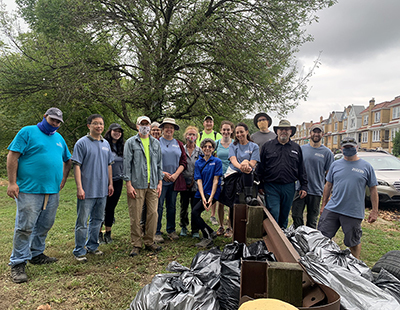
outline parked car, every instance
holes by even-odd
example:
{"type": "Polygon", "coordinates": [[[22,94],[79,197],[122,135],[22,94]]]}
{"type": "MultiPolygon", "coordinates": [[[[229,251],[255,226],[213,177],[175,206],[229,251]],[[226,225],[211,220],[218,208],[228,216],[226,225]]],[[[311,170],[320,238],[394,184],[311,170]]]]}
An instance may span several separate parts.
{"type": "MultiPolygon", "coordinates": [[[[359,151],[357,155],[371,164],[374,168],[378,183],[377,189],[378,191],[380,204],[400,204],[400,160],[394,156],[384,151],[359,151]]],[[[366,201],[368,205],[370,202],[369,195],[369,189],[367,186],[366,193],[366,201]]],[[[342,158],[344,154],[340,153],[335,155],[335,160],[342,158]]]]}

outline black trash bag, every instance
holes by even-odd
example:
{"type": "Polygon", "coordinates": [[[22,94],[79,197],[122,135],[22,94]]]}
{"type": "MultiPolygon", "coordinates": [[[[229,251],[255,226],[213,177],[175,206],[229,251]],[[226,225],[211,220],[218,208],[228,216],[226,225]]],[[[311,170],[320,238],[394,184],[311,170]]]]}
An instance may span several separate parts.
{"type": "Polygon", "coordinates": [[[389,272],[382,268],[373,283],[383,290],[389,293],[400,303],[400,280],[389,272]]]}
{"type": "Polygon", "coordinates": [[[316,254],[310,252],[303,257],[301,257],[300,261],[314,281],[321,283],[332,288],[339,294],[341,299],[340,301],[343,308],[349,310],[370,310],[383,309],[400,310],[400,306],[396,299],[388,293],[384,291],[360,275],[356,274],[341,266],[329,265],[325,264],[316,254]]]}
{"type": "Polygon", "coordinates": [[[262,240],[258,240],[260,241],[255,242],[248,246],[248,251],[249,249],[250,256],[246,257],[246,260],[266,261],[276,261],[276,259],[273,253],[268,251],[264,241],[262,240]]]}
{"type": "Polygon", "coordinates": [[[159,274],[154,277],[151,283],[147,285],[139,291],[130,306],[130,310],[167,310],[171,309],[178,310],[219,310],[220,308],[217,299],[216,291],[211,288],[217,286],[219,277],[220,263],[221,252],[217,249],[213,249],[208,252],[198,252],[192,261],[190,269],[181,265],[176,262],[172,262],[168,265],[167,270],[180,273],[163,274],[159,274]]]}
{"type": "Polygon", "coordinates": [[[231,310],[235,310],[239,308],[240,290],[240,283],[241,261],[242,258],[246,258],[251,256],[249,250],[245,244],[240,244],[236,241],[233,243],[225,246],[221,256],[221,267],[220,286],[217,292],[217,296],[219,303],[221,309],[231,310]]]}

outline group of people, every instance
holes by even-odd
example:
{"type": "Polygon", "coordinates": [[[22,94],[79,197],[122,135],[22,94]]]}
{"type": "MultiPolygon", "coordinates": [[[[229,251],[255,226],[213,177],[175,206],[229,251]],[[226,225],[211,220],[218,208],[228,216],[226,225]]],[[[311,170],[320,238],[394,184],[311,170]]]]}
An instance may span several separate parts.
{"type": "Polygon", "coordinates": [[[164,241],[162,226],[164,203],[166,211],[166,236],[172,240],[188,235],[190,224],[192,238],[203,238],[195,245],[201,248],[211,247],[216,236],[233,237],[233,206],[239,202],[239,192],[248,205],[258,205],[257,190],[264,200],[266,206],[280,227],[287,228],[290,209],[295,227],[303,225],[303,212],[307,205],[307,225],[317,229],[318,215],[322,213],[318,227],[325,236],[332,238],[341,225],[345,234],[345,243],[358,258],[361,247],[361,222],[364,217],[364,191],[366,185],[370,187],[372,208],[368,221],[373,223],[377,219],[378,203],[377,184],[373,168],[366,162],[357,157],[357,142],[353,139],[347,138],[342,141],[343,159],[333,163],[333,153],[321,144],[324,129],[319,123],[310,127],[310,143],[301,147],[290,139],[297,129],[286,120],[282,120],[270,131],[272,120],[267,113],[258,113],[253,119],[258,131],[250,136],[248,125],[242,122],[235,125],[229,121],[221,122],[220,132],[214,131],[214,118],[207,115],[203,121],[204,130],[200,131],[194,126],[188,126],[184,132],[185,145],[173,136],[180,127],[173,118],[164,118],[163,123],[152,122],[148,116],[138,117],[136,124],[138,133],[125,141],[121,124],[112,123],[103,138],[104,120],[98,113],[87,117],[88,134],[77,141],[71,155],[64,140],[57,130],[63,121],[63,114],[57,107],[46,110],[42,122],[21,129],[8,148],[7,166],[9,182],[7,193],[17,204],[13,249],[9,263],[13,282],[20,283],[28,281],[24,266],[28,261],[32,264],[48,264],[58,260],[44,254],[46,237],[54,222],[60,194],[73,164],[77,195],[77,218],[75,226],[75,247],[72,252],[77,261],[86,262],[88,255],[103,255],[98,245],[112,242],[111,230],[114,222],[114,213],[125,180],[130,221],[131,257],[139,255],[144,248],[155,253],[159,252],[164,241]],[[176,204],[178,191],[180,195],[180,233],[176,233],[176,204]],[[203,211],[211,211],[211,225],[219,225],[216,231],[202,218],[203,211]],[[224,206],[229,207],[229,222],[224,224],[224,206]]]}

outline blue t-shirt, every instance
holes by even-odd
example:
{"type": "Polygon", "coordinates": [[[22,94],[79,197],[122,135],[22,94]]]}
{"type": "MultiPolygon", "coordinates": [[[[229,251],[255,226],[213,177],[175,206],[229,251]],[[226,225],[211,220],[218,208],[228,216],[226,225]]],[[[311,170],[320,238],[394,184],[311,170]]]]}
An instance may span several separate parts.
{"type": "MultiPolygon", "coordinates": [[[[255,160],[258,162],[260,162],[259,146],[255,143],[249,141],[246,145],[242,145],[238,142],[235,146],[232,142],[229,147],[229,159],[233,156],[235,156],[238,162],[239,163],[240,163],[244,160],[255,160]]],[[[229,167],[235,171],[240,172],[240,169],[234,167],[232,163],[230,163],[229,167]]]]}
{"type": "Polygon", "coordinates": [[[85,193],[85,198],[100,198],[108,196],[108,186],[109,182],[108,170],[108,166],[113,163],[114,159],[110,146],[107,140],[103,139],[99,140],[93,140],[88,135],[78,140],[74,147],[72,158],[73,162],[80,164],[82,186],[85,193]]]}
{"type": "MultiPolygon", "coordinates": [[[[159,140],[161,148],[162,158],[162,170],[167,172],[171,174],[175,173],[179,166],[179,162],[182,154],[182,152],[178,143],[176,139],[168,140],[162,137],[159,140]]],[[[172,182],[167,182],[163,179],[163,184],[172,184],[172,182]]]]}
{"type": "MultiPolygon", "coordinates": [[[[230,163],[229,158],[229,145],[226,149],[221,143],[221,139],[220,139],[216,141],[217,146],[216,147],[216,151],[215,149],[218,158],[221,159],[223,167],[223,173],[225,174],[226,171],[229,166],[230,163]]],[[[231,139],[232,140],[231,142],[235,141],[232,139],[231,139]]]]}
{"type": "Polygon", "coordinates": [[[304,166],[307,174],[308,185],[308,189],[307,194],[311,195],[322,196],[325,182],[325,174],[329,169],[334,160],[333,153],[327,147],[322,145],[316,149],[309,144],[304,144],[306,145],[301,146],[303,157],[304,166]]]}
{"type": "MultiPolygon", "coordinates": [[[[204,194],[211,195],[213,183],[214,176],[223,176],[222,169],[222,163],[220,159],[213,156],[210,157],[208,161],[204,161],[204,155],[201,155],[199,159],[196,161],[195,166],[194,180],[196,181],[200,179],[202,180],[203,190],[204,194]]],[[[219,178],[216,192],[214,196],[214,199],[218,200],[219,196],[221,192],[221,178],[219,178]]],[[[202,198],[198,189],[195,195],[195,198],[202,198]]]]}
{"type": "Polygon", "coordinates": [[[18,160],[17,181],[20,192],[32,194],[54,194],[59,192],[63,174],[63,163],[68,161],[71,157],[70,153],[63,137],[57,132],[53,135],[47,135],[40,130],[37,125],[33,125],[24,127],[19,131],[7,149],[21,154],[18,160]]]}
{"type": "Polygon", "coordinates": [[[334,162],[333,162],[329,170],[326,180],[333,184],[332,192],[332,196],[325,208],[330,211],[359,219],[364,219],[365,203],[365,188],[366,186],[370,187],[378,185],[374,169],[369,163],[362,159],[355,161],[348,161],[343,158],[334,162]]]}

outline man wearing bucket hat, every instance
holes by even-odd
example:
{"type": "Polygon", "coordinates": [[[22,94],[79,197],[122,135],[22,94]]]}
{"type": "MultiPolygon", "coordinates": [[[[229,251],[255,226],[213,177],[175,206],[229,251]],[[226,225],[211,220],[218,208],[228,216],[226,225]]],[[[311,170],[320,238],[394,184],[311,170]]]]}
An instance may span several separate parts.
{"type": "Polygon", "coordinates": [[[294,227],[296,228],[304,224],[303,219],[303,213],[306,206],[307,206],[307,220],[306,225],[312,228],[316,229],[317,221],[319,214],[320,203],[325,183],[325,177],[334,159],[333,152],[321,143],[324,131],[322,125],[318,123],[311,126],[310,129],[310,139],[309,143],[301,146],[303,154],[304,165],[306,170],[308,182],[308,191],[307,196],[302,199],[299,196],[299,192],[297,189],[292,206],[292,215],[294,227]]]}
{"type": "Polygon", "coordinates": [[[23,127],[17,134],[8,148],[9,152],[7,158],[7,170],[9,182],[6,194],[15,200],[17,207],[12,253],[10,258],[11,274],[13,282],[18,283],[26,282],[28,278],[25,270],[25,266],[28,260],[31,264],[49,264],[57,261],[56,257],[49,257],[44,254],[46,237],[54,222],[59,202],[59,192],[64,186],[71,167],[71,155],[63,138],[57,131],[63,120],[63,113],[57,108],[53,107],[47,110],[42,121],[36,125],[23,127]]]}
{"type": "Polygon", "coordinates": [[[288,223],[288,218],[295,192],[295,181],[299,179],[300,185],[299,195],[303,199],[307,194],[307,180],[306,173],[304,168],[302,151],[299,145],[289,139],[296,133],[296,127],[291,125],[288,120],[281,120],[278,126],[274,126],[274,130],[277,135],[276,138],[265,143],[262,148],[260,154],[260,162],[257,167],[256,171],[259,178],[262,183],[262,189],[264,190],[266,207],[272,215],[280,227],[286,228],[288,223]]]}
{"type": "Polygon", "coordinates": [[[271,127],[272,121],[271,117],[267,114],[263,112],[262,112],[255,115],[253,120],[254,124],[259,130],[259,131],[254,133],[251,135],[251,139],[258,145],[260,149],[264,144],[265,143],[273,139],[275,139],[276,135],[275,133],[269,130],[270,125],[271,127]]]}
{"type": "Polygon", "coordinates": [[[349,247],[352,254],[359,259],[361,250],[361,238],[362,234],[361,223],[365,215],[365,187],[369,186],[372,208],[368,218],[369,223],[375,222],[378,216],[378,202],[379,200],[377,188],[378,183],[376,177],[375,172],[371,164],[357,156],[357,143],[355,139],[351,137],[344,137],[341,142],[341,147],[344,157],[341,159],[333,162],[327,175],[322,199],[321,214],[318,225],[318,229],[325,236],[332,239],[341,226],[344,234],[344,244],[349,247]]]}

